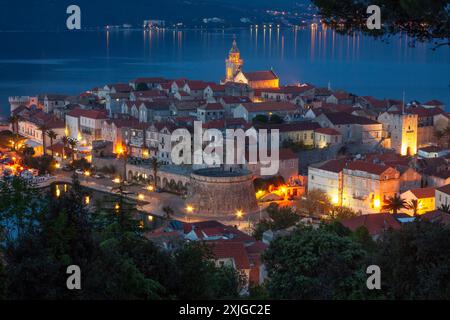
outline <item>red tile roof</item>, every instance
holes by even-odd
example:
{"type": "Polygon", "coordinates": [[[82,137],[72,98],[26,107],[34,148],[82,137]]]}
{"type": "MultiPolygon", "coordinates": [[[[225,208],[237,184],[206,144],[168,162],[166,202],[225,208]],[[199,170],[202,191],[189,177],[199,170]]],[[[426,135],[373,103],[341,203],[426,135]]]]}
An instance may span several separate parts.
{"type": "Polygon", "coordinates": [[[333,113],[325,112],[326,117],[335,125],[357,124],[363,125],[367,125],[380,124],[379,122],[372,120],[368,118],[352,115],[347,113],[339,112],[333,113]]]}
{"type": "Polygon", "coordinates": [[[384,100],[377,99],[373,97],[369,96],[365,96],[361,98],[365,99],[368,103],[369,102],[372,107],[381,109],[383,108],[387,108],[388,106],[388,101],[384,100]]]}
{"type": "Polygon", "coordinates": [[[411,107],[413,108],[408,108],[408,111],[409,113],[418,115],[420,117],[431,117],[438,114],[442,114],[445,113],[442,109],[437,107],[433,108],[415,107],[411,107]]]}
{"type": "Polygon", "coordinates": [[[279,149],[279,159],[281,160],[285,160],[298,159],[298,155],[291,150],[292,149],[286,148],[283,148],[279,149]]]}
{"type": "Polygon", "coordinates": [[[209,103],[207,104],[206,105],[206,106],[201,107],[204,108],[207,110],[222,110],[224,109],[222,105],[223,104],[217,103],[209,103]]]}
{"type": "Polygon", "coordinates": [[[271,70],[267,70],[263,71],[245,72],[243,72],[243,73],[246,78],[250,81],[260,81],[273,80],[278,79],[278,76],[271,70]]]}
{"type": "Polygon", "coordinates": [[[136,98],[146,98],[163,97],[167,97],[167,95],[165,92],[158,90],[149,90],[145,91],[135,91],[134,94],[136,98]]]}
{"type": "Polygon", "coordinates": [[[127,119],[109,119],[105,121],[110,125],[113,124],[118,128],[129,128],[134,126],[138,124],[140,122],[136,119],[135,118],[131,118],[127,119]]]}
{"type": "Polygon", "coordinates": [[[245,128],[249,125],[244,119],[240,118],[231,118],[233,119],[229,119],[225,120],[226,119],[211,120],[205,123],[204,123],[203,127],[206,129],[214,128],[217,129],[225,129],[225,125],[227,129],[228,128],[240,128],[244,129],[245,128]]]}
{"type": "Polygon", "coordinates": [[[332,128],[319,128],[314,131],[321,134],[332,135],[341,135],[341,133],[336,130],[332,128]]]}
{"type": "Polygon", "coordinates": [[[82,116],[87,118],[94,119],[105,119],[107,118],[107,114],[106,110],[91,110],[76,108],[67,113],[67,115],[78,118],[82,116]]]}
{"type": "Polygon", "coordinates": [[[225,85],[221,85],[213,83],[209,84],[210,88],[214,91],[216,92],[221,91],[225,91],[225,85]]]}
{"type": "Polygon", "coordinates": [[[206,242],[210,247],[212,252],[216,259],[233,259],[235,265],[238,270],[250,269],[250,264],[248,256],[243,243],[241,242],[231,242],[226,240],[222,241],[206,242]]]}
{"type": "Polygon", "coordinates": [[[437,190],[444,193],[448,195],[450,195],[450,184],[447,184],[447,185],[440,187],[435,190],[437,190]]]}
{"type": "Polygon", "coordinates": [[[344,104],[337,104],[322,102],[321,107],[324,113],[325,112],[340,112],[351,113],[356,110],[359,110],[354,108],[353,107],[352,105],[344,104]]]}
{"type": "Polygon", "coordinates": [[[318,123],[309,121],[299,121],[301,122],[296,122],[277,124],[268,124],[258,123],[258,124],[254,126],[258,129],[279,129],[280,132],[285,132],[306,131],[313,131],[321,127],[318,123]]]}
{"type": "Polygon", "coordinates": [[[202,81],[194,80],[188,80],[186,83],[192,91],[193,90],[197,91],[199,90],[203,90],[207,88],[211,83],[206,82],[202,81]]]}
{"type": "Polygon", "coordinates": [[[377,164],[376,164],[364,161],[358,161],[353,161],[348,163],[346,167],[347,169],[361,171],[373,174],[380,175],[390,168],[392,168],[389,166],[377,164]]]}
{"type": "Polygon", "coordinates": [[[384,231],[389,229],[393,229],[395,230],[400,229],[401,225],[391,214],[385,213],[378,214],[368,214],[359,216],[346,220],[342,221],[342,224],[353,231],[362,226],[366,227],[368,231],[371,236],[380,235],[384,231]]]}
{"type": "Polygon", "coordinates": [[[319,169],[332,172],[338,173],[342,171],[348,161],[348,160],[344,158],[342,159],[334,159],[327,161],[318,167],[319,169]]]}
{"type": "Polygon", "coordinates": [[[339,100],[345,99],[349,99],[351,97],[347,92],[339,91],[340,92],[335,92],[331,95],[337,98],[339,100]]]}
{"type": "Polygon", "coordinates": [[[445,104],[440,101],[435,99],[432,100],[428,101],[424,103],[423,104],[423,105],[434,106],[442,106],[445,104]]]}
{"type": "Polygon", "coordinates": [[[263,102],[259,103],[247,103],[241,104],[250,112],[255,112],[262,111],[260,112],[280,111],[297,111],[297,107],[294,105],[288,102],[263,102]]]}
{"type": "Polygon", "coordinates": [[[430,198],[434,198],[435,196],[435,188],[433,187],[428,187],[426,188],[419,188],[408,190],[411,192],[415,195],[417,199],[430,198]]]}
{"type": "Polygon", "coordinates": [[[225,104],[235,104],[244,103],[248,103],[252,102],[250,98],[245,96],[240,97],[236,96],[223,96],[221,98],[225,104]]]}

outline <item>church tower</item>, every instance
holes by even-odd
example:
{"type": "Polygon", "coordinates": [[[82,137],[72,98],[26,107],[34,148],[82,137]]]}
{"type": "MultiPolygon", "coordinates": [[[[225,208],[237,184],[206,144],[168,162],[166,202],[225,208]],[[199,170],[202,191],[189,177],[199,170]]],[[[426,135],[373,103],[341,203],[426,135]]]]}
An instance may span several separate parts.
{"type": "Polygon", "coordinates": [[[234,37],[232,47],[230,50],[229,55],[227,60],[226,58],[226,75],[225,82],[234,81],[234,78],[241,69],[244,62],[243,61],[240,57],[240,52],[238,48],[237,47],[236,39],[234,37]]]}

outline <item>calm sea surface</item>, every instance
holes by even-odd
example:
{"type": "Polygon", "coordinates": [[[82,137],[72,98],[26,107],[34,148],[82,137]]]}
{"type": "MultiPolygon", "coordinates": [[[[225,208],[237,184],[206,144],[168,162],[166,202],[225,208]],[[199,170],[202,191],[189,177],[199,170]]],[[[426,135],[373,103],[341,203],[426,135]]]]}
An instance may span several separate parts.
{"type": "Polygon", "coordinates": [[[341,37],[330,30],[298,29],[265,29],[259,27],[259,31],[248,29],[229,31],[112,31],[60,32],[49,33],[33,32],[0,32],[0,116],[8,117],[9,108],[7,97],[11,95],[32,95],[40,93],[62,93],[73,94],[108,83],[123,82],[140,76],[163,76],[169,78],[181,77],[218,81],[224,76],[224,61],[235,33],[244,62],[244,70],[274,69],[284,83],[307,82],[326,87],[330,82],[332,89],[344,89],[359,95],[371,95],[381,98],[401,98],[404,90],[407,101],[438,99],[450,106],[450,49],[444,46],[433,52],[430,45],[417,43],[415,47],[408,46],[409,38],[394,38],[388,43],[358,35],[341,37]]]}

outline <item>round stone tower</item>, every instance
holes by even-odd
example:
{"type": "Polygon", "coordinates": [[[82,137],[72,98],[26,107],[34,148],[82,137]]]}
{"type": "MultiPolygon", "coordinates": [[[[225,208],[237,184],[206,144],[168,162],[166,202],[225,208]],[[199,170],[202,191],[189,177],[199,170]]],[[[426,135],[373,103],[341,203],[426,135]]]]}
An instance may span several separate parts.
{"type": "Polygon", "coordinates": [[[191,174],[191,182],[188,194],[188,202],[194,209],[193,214],[212,216],[235,216],[237,211],[241,211],[245,213],[255,212],[258,208],[253,183],[253,176],[247,171],[234,172],[224,171],[219,168],[208,168],[195,171],[191,174]]]}

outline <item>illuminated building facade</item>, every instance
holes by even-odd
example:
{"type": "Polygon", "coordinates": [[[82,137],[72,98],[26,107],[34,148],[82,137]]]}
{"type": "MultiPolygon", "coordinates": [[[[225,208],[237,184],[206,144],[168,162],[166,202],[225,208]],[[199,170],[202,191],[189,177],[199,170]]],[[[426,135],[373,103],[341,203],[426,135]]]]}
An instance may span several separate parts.
{"type": "MultiPolygon", "coordinates": [[[[412,189],[405,192],[401,194],[401,198],[405,200],[405,201],[409,203],[413,200],[418,200],[418,207],[417,214],[423,214],[435,210],[436,206],[435,205],[435,188],[431,187],[423,188],[412,189]]],[[[409,215],[413,215],[413,210],[408,210],[409,215]]]]}
{"type": "Polygon", "coordinates": [[[390,141],[391,148],[401,155],[406,155],[411,156],[417,153],[418,118],[417,114],[407,114],[395,111],[388,111],[381,114],[377,120],[383,124],[383,129],[390,141]]]}
{"type": "Polygon", "coordinates": [[[234,38],[233,42],[232,47],[229,53],[228,59],[226,59],[226,77],[225,82],[234,81],[234,78],[242,68],[244,62],[243,61],[240,57],[240,52],[237,46],[236,40],[234,38]]]}
{"type": "Polygon", "coordinates": [[[343,193],[342,205],[349,207],[356,211],[360,211],[364,213],[379,213],[385,201],[389,198],[399,194],[400,190],[400,172],[393,167],[361,161],[353,161],[346,166],[343,170],[343,193]]]}
{"type": "Polygon", "coordinates": [[[240,52],[237,46],[235,38],[233,41],[232,47],[226,60],[226,72],[225,79],[222,84],[229,82],[241,83],[246,84],[253,89],[275,89],[279,88],[279,79],[273,70],[268,70],[249,72],[243,72],[242,68],[244,63],[240,56],[240,52]]]}
{"type": "Polygon", "coordinates": [[[399,171],[392,167],[363,161],[353,161],[345,159],[335,159],[310,166],[308,170],[308,191],[318,189],[327,193],[334,205],[342,205],[364,213],[376,213],[380,212],[385,200],[399,193],[401,180],[399,171]]]}

